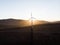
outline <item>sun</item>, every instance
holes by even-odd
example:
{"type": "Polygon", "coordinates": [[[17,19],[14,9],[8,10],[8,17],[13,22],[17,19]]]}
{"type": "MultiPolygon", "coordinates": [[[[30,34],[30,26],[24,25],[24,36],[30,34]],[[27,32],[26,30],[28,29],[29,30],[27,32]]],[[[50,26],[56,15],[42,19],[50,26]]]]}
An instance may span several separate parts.
{"type": "Polygon", "coordinates": [[[36,18],[31,18],[30,20],[29,18],[29,23],[30,25],[34,25],[38,24],[38,20],[34,19],[36,18]]]}

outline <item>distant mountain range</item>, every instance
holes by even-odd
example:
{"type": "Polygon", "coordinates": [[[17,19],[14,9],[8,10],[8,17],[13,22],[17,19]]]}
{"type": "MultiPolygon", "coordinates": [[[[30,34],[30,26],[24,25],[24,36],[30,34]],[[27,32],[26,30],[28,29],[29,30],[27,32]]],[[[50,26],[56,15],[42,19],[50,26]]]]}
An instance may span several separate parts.
{"type": "MultiPolygon", "coordinates": [[[[9,26],[14,27],[20,26],[18,27],[30,26],[31,24],[32,23],[28,21],[30,20],[25,20],[13,19],[2,19],[4,20],[0,20],[0,27],[4,27],[8,26],[11,27],[9,26]]],[[[36,20],[36,24],[40,24],[47,23],[47,21],[44,21],[36,20]]],[[[33,23],[34,23],[34,22],[33,21],[33,23]]]]}
{"type": "MultiPolygon", "coordinates": [[[[4,20],[0,20],[0,30],[1,28],[5,28],[18,27],[22,27],[31,26],[31,22],[28,22],[31,20],[27,20],[15,19],[2,19],[4,20]]],[[[56,23],[60,23],[60,21],[55,22],[51,22],[39,20],[35,20],[35,22],[33,22],[33,25],[39,25],[43,24],[56,23]]]]}

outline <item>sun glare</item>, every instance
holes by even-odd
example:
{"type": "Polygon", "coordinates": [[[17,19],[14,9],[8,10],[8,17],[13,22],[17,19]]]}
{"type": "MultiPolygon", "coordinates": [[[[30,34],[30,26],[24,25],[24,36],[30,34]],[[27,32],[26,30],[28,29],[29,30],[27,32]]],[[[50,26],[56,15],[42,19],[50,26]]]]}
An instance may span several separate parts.
{"type": "Polygon", "coordinates": [[[29,24],[31,25],[35,25],[39,23],[36,19],[32,18],[30,19],[29,20],[29,24]]]}

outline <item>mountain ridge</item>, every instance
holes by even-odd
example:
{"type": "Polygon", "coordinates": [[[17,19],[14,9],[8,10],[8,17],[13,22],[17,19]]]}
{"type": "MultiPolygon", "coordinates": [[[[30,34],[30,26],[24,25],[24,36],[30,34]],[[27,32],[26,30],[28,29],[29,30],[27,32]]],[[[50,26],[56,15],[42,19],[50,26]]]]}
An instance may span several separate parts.
{"type": "MultiPolygon", "coordinates": [[[[0,20],[0,28],[4,29],[2,28],[7,28],[20,27],[26,27],[27,25],[27,27],[30,26],[31,26],[31,22],[28,21],[30,20],[26,20],[16,19],[8,18],[10,19],[4,19],[0,20]]],[[[32,23],[34,23],[37,25],[41,25],[46,24],[44,25],[50,24],[48,25],[55,24],[60,24],[60,21],[55,22],[57,21],[54,22],[50,22],[42,20],[36,20],[36,21],[32,23]],[[37,23],[35,23],[35,22],[36,22],[37,23]]]]}

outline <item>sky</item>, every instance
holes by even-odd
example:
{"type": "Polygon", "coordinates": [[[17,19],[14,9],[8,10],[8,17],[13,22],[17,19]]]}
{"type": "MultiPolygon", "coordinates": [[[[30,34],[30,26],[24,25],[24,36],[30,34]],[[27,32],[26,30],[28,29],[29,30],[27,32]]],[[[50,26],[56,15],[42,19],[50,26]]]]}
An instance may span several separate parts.
{"type": "Polygon", "coordinates": [[[40,20],[53,21],[60,21],[60,0],[0,0],[0,19],[14,18],[17,19],[30,19],[31,15],[32,12],[32,16],[37,19],[40,20]]]}

